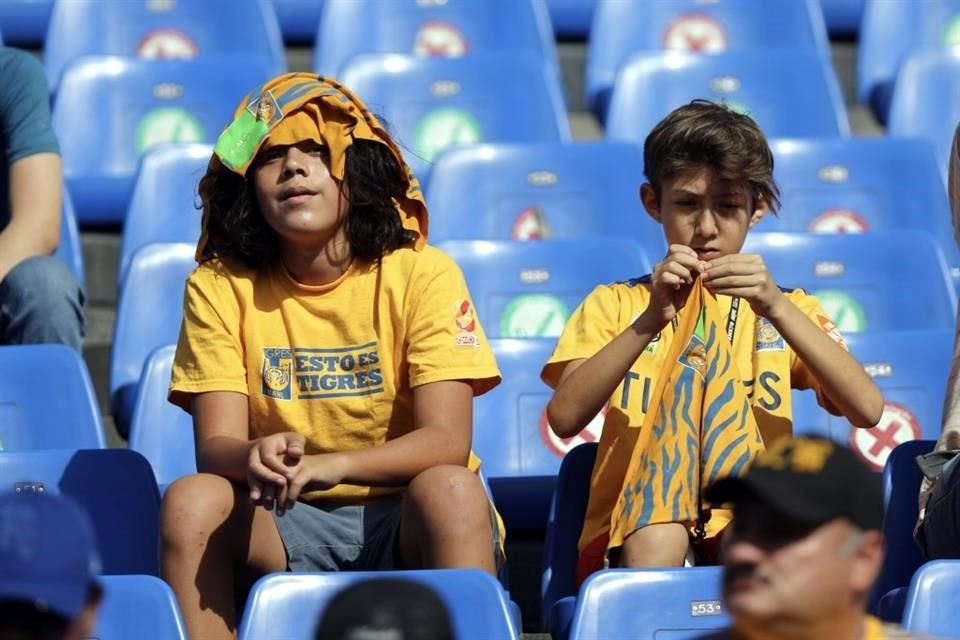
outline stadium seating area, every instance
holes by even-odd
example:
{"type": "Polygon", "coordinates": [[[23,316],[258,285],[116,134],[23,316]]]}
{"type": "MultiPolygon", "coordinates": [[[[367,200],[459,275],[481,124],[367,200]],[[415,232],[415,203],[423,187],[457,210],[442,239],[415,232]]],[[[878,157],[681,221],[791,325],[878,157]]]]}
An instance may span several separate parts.
{"type": "MultiPolygon", "coordinates": [[[[0,0],[0,36],[5,44],[31,50],[44,59],[68,189],[59,255],[93,293],[89,341],[100,340],[109,356],[82,360],[65,347],[0,347],[0,488],[69,494],[91,512],[104,558],[106,606],[97,638],[186,638],[175,600],[157,574],[157,521],[161,494],[173,480],[195,470],[191,418],[165,400],[182,308],[183,280],[192,269],[200,224],[196,192],[214,141],[243,95],[280,70],[311,70],[336,76],[385,118],[422,183],[431,213],[431,239],[461,265],[505,378],[501,387],[476,401],[474,445],[510,537],[538,544],[510,569],[510,589],[473,571],[415,572],[409,575],[439,589],[463,638],[518,638],[525,632],[573,638],[684,638],[729,622],[719,606],[692,613],[689,603],[718,601],[718,569],[600,572],[577,592],[572,576],[601,416],[573,440],[555,438],[544,415],[549,392],[538,374],[570,312],[595,285],[646,273],[665,251],[663,236],[639,203],[644,135],[670,109],[697,97],[721,100],[755,117],[772,142],[784,207],[753,230],[745,250],[762,254],[779,284],[816,293],[887,398],[880,425],[860,432],[822,411],[809,394],[794,393],[795,431],[821,434],[851,445],[887,482],[889,558],[872,599],[872,609],[915,630],[960,637],[947,613],[960,598],[960,564],[923,562],[911,539],[920,476],[912,457],[933,447],[950,359],[960,273],[945,185],[948,151],[960,109],[960,0],[731,0],[719,3],[679,0],[229,0],[230,11],[214,0],[0,0]],[[857,48],[856,81],[842,78],[831,55],[838,41],[857,48]],[[884,135],[867,138],[852,113],[870,118],[884,135]],[[36,380],[57,381],[37,394],[36,380]],[[630,619],[615,614],[628,601],[630,619]]],[[[364,575],[268,575],[252,590],[240,627],[240,638],[268,638],[287,617],[315,616],[337,587],[364,575]]],[[[302,623],[282,637],[307,638],[312,629],[302,623]]]]}

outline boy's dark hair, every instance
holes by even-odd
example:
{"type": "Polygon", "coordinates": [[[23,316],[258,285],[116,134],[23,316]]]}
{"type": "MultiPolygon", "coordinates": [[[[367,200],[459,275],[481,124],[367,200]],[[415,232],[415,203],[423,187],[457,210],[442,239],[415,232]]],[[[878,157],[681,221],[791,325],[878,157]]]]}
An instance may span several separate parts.
{"type": "Polygon", "coordinates": [[[779,188],[773,178],[774,159],[766,139],[754,120],[722,104],[704,100],[696,100],[678,108],[657,124],[647,137],[644,144],[644,174],[659,196],[664,180],[680,171],[697,166],[712,167],[725,179],[749,182],[753,197],[762,201],[769,211],[776,213],[780,205],[779,188]]]}
{"type": "Polygon", "coordinates": [[[70,620],[63,616],[51,611],[42,611],[37,608],[34,603],[21,600],[0,600],[0,640],[63,640],[70,624],[70,620]]]}
{"type": "MultiPolygon", "coordinates": [[[[346,152],[345,178],[339,188],[349,208],[345,222],[347,236],[353,258],[374,261],[394,250],[412,243],[416,234],[403,228],[392,199],[403,197],[406,190],[400,165],[386,145],[366,140],[355,140],[346,152]]],[[[252,268],[259,268],[279,257],[280,245],[276,234],[265,221],[259,209],[252,181],[231,171],[212,160],[199,184],[199,193],[202,208],[207,216],[207,247],[201,259],[233,258],[252,268]]]]}
{"type": "Polygon", "coordinates": [[[453,640],[455,636],[447,609],[436,593],[430,587],[408,580],[393,578],[377,578],[356,583],[342,590],[330,600],[319,621],[315,636],[319,640],[369,640],[373,638],[402,638],[406,640],[453,640]]]}

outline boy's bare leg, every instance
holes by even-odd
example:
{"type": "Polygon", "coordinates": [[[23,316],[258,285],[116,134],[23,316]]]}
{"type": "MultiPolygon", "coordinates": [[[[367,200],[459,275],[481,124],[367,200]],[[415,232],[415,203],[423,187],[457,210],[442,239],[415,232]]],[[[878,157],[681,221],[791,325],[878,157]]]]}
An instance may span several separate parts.
{"type": "Polygon", "coordinates": [[[651,524],[634,532],[625,539],[621,549],[620,566],[626,568],[662,568],[683,566],[689,547],[689,535],[685,526],[678,523],[651,524]]]}
{"type": "Polygon", "coordinates": [[[161,513],[160,565],[162,578],[174,589],[189,637],[210,640],[228,640],[235,637],[237,624],[235,595],[239,579],[246,583],[251,577],[286,569],[286,554],[276,526],[270,513],[254,506],[248,495],[223,477],[210,474],[196,474],[179,479],[169,487],[164,497],[161,513]]]}

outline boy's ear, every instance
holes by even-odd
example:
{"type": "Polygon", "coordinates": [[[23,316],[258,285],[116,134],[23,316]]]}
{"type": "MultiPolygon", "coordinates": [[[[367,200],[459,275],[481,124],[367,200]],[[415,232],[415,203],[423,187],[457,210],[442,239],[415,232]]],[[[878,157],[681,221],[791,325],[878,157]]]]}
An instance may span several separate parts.
{"type": "Polygon", "coordinates": [[[749,223],[748,228],[751,229],[763,219],[767,212],[766,204],[762,200],[758,200],[757,208],[755,210],[752,214],[749,223]]]}
{"type": "Polygon", "coordinates": [[[662,223],[660,205],[658,195],[656,189],[649,183],[643,183],[640,189],[640,198],[646,210],[651,217],[659,223],[662,223]]]}

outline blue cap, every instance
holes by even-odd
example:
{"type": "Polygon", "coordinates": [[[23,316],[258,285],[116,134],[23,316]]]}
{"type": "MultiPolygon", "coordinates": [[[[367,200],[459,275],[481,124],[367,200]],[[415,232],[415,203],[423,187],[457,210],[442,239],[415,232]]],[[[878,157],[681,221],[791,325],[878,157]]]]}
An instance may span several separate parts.
{"type": "Polygon", "coordinates": [[[97,583],[96,576],[102,570],[92,524],[86,513],[73,501],[61,496],[31,493],[0,493],[0,600],[10,599],[31,602],[41,609],[51,611],[70,619],[78,615],[87,601],[90,587],[97,583]]]}

